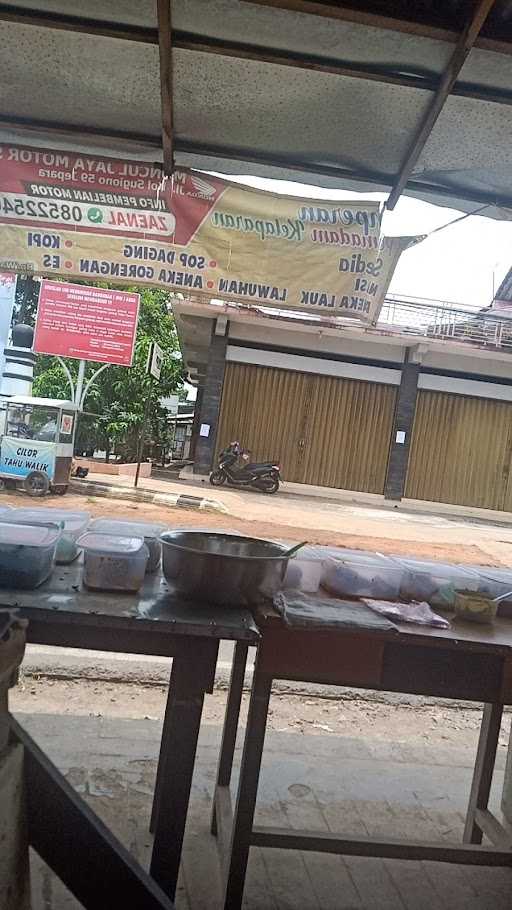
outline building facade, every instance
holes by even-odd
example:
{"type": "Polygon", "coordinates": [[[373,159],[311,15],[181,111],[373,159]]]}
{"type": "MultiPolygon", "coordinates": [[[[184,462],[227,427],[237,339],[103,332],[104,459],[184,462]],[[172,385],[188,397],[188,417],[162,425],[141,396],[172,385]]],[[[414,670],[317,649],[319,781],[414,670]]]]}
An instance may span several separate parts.
{"type": "Polygon", "coordinates": [[[398,319],[382,322],[375,328],[222,304],[181,301],[174,308],[185,362],[200,391],[194,441],[195,470],[202,475],[210,470],[218,450],[235,438],[252,450],[254,460],[274,459],[280,463],[284,481],[372,493],[399,500],[403,497],[512,511],[512,334],[497,317],[457,311],[433,315],[419,307],[419,315],[404,317],[404,311],[413,306],[402,303],[398,319]]]}

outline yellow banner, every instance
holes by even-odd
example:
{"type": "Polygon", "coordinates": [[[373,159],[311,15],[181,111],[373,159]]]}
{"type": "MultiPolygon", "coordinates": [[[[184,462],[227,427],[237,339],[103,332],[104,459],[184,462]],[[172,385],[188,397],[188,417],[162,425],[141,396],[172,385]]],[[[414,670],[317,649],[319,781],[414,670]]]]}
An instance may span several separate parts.
{"type": "Polygon", "coordinates": [[[274,307],[351,317],[367,322],[376,321],[400,254],[414,238],[382,238],[380,210],[378,202],[312,200],[263,192],[195,172],[178,171],[170,182],[163,179],[159,167],[139,162],[16,146],[0,146],[0,269],[93,281],[99,279],[122,284],[150,284],[181,292],[274,307]]]}

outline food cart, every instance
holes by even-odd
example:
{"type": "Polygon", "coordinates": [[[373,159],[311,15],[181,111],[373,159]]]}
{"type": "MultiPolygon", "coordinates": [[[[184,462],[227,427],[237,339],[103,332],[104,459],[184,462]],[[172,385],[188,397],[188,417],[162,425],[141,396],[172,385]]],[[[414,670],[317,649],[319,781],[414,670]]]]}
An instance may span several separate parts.
{"type": "Polygon", "coordinates": [[[74,441],[78,408],[72,401],[26,396],[13,396],[5,400],[5,406],[0,412],[0,489],[21,485],[30,496],[42,496],[49,492],[63,495],[67,492],[72,466],[74,441]]]}

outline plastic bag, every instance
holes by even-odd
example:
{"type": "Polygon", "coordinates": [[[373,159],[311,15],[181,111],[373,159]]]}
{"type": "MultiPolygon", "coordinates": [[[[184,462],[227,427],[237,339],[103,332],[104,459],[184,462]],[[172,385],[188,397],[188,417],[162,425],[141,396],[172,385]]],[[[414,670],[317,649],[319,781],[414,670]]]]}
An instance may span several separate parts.
{"type": "Polygon", "coordinates": [[[449,628],[450,624],[447,619],[438,615],[432,611],[428,603],[424,602],[401,603],[384,601],[367,598],[362,598],[363,602],[371,609],[380,614],[385,616],[389,619],[439,628],[449,628]]]}

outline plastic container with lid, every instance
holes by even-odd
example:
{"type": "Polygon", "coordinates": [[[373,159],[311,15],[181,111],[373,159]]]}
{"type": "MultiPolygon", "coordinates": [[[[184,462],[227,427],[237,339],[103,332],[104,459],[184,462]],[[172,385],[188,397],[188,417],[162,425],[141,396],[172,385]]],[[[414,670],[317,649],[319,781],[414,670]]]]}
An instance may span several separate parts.
{"type": "Polygon", "coordinates": [[[502,602],[502,606],[506,603],[512,603],[512,569],[480,566],[472,566],[471,570],[477,574],[479,581],[478,593],[485,595],[491,598],[502,597],[510,593],[510,596],[505,598],[502,602]]]}
{"type": "Polygon", "coordinates": [[[77,542],[84,550],[84,560],[83,581],[86,587],[95,590],[137,592],[143,583],[149,554],[142,536],[116,536],[88,531],[77,542]]]}
{"type": "Polygon", "coordinates": [[[354,555],[341,559],[329,558],[325,560],[321,583],[329,592],[338,596],[367,597],[375,599],[392,600],[398,599],[405,570],[399,565],[385,556],[373,555],[354,555]]]}
{"type": "Polygon", "coordinates": [[[34,526],[14,523],[0,522],[0,587],[7,588],[21,588],[30,589],[38,587],[50,576],[54,565],[56,550],[61,534],[60,528],[42,526],[34,526]]]}
{"type": "Polygon", "coordinates": [[[154,573],[158,568],[161,560],[162,548],[160,536],[167,528],[166,524],[150,522],[132,521],[128,519],[117,519],[99,518],[93,520],[89,528],[91,532],[102,534],[143,537],[149,552],[149,556],[146,573],[154,573]]]}
{"type": "Polygon", "coordinates": [[[409,600],[426,601],[433,606],[442,607],[449,609],[454,607],[456,592],[472,591],[477,592],[479,585],[479,579],[476,573],[468,567],[399,557],[393,557],[393,560],[403,566],[405,570],[400,593],[404,599],[409,600]]]}
{"type": "Polygon", "coordinates": [[[79,550],[77,543],[78,537],[85,532],[89,524],[91,516],[87,511],[77,511],[48,507],[37,508],[24,507],[12,509],[7,515],[0,514],[0,521],[36,525],[48,525],[63,529],[58,542],[55,561],[59,564],[69,564],[78,556],[79,550]]]}
{"type": "Polygon", "coordinates": [[[319,548],[312,546],[302,548],[298,553],[297,556],[289,560],[283,584],[284,589],[292,589],[299,590],[305,593],[316,593],[319,589],[323,572],[323,557],[318,553],[319,548]]]}

